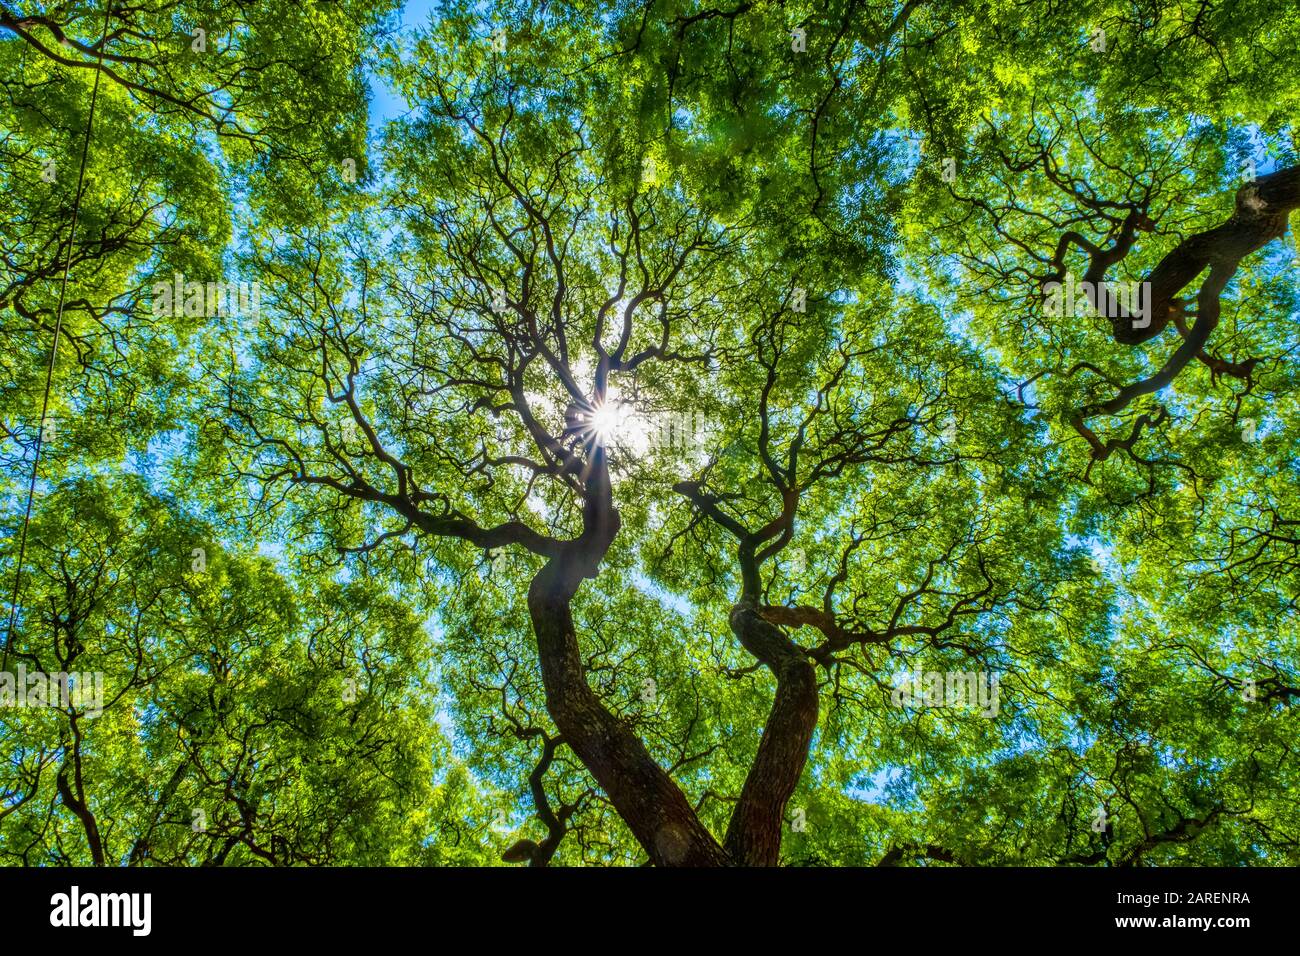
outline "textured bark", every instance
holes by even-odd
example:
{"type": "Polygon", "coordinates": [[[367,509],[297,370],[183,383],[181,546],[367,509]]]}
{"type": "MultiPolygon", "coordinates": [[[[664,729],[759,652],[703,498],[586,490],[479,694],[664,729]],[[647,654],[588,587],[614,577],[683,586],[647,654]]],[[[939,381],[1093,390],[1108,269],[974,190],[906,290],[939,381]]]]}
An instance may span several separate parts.
{"type": "MultiPolygon", "coordinates": [[[[815,668],[807,652],[791,641],[773,620],[783,617],[779,611],[759,605],[761,563],[790,542],[800,491],[768,458],[770,472],[782,493],[782,513],[754,534],[718,507],[718,499],[704,493],[698,483],[680,482],[673,486],[706,515],[738,538],[742,596],[731,612],[730,625],[743,647],[772,672],[778,685],[756,756],[729,824],[723,846],[737,865],[778,866],[785,808],[798,783],[807,759],[819,712],[815,668]]],[[[808,622],[807,615],[793,608],[780,622],[796,626],[808,622]]],[[[760,448],[766,448],[769,433],[764,401],[760,448]]],[[[792,456],[788,475],[795,473],[796,451],[792,456]]]]}
{"type": "Polygon", "coordinates": [[[1122,344],[1139,344],[1159,335],[1180,311],[1175,296],[1208,267],[1232,274],[1242,259],[1286,232],[1289,213],[1300,205],[1300,167],[1283,169],[1241,186],[1236,194],[1236,208],[1232,216],[1220,226],[1188,237],[1163,258],[1146,279],[1150,284],[1150,326],[1135,329],[1132,316],[1116,314],[1113,323],[1113,337],[1122,344]]]}
{"type": "Polygon", "coordinates": [[[748,598],[736,606],[731,615],[731,627],[744,647],[769,668],[777,680],[777,689],[760,744],[728,828],[724,848],[738,864],[754,866],[778,866],[786,806],[804,770],[819,712],[815,668],[805,653],[776,626],[763,618],[748,598]]]}
{"type": "Polygon", "coordinates": [[[584,578],[592,576],[618,530],[619,518],[613,506],[602,452],[597,452],[587,484],[589,498],[584,514],[584,533],[544,566],[529,585],[528,605],[536,639],[548,711],[565,741],[589,771],[656,866],[720,866],[731,860],[701,822],[680,788],[657,763],[634,731],[605,707],[588,685],[573,622],[571,602],[584,578]]]}

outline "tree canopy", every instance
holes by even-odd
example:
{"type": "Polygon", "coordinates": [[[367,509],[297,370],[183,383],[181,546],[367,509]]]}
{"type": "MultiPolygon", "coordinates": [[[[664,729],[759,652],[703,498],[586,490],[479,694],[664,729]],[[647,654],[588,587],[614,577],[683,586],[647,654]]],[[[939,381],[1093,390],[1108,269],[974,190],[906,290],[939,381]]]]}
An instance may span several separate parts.
{"type": "Polygon", "coordinates": [[[182,865],[1279,865],[1300,863],[1300,628],[1300,427],[1295,284],[1300,23],[1259,2],[872,3],[554,2],[317,3],[0,1],[0,388],[6,673],[96,675],[103,692],[34,703],[0,689],[0,858],[9,864],[182,865]]]}

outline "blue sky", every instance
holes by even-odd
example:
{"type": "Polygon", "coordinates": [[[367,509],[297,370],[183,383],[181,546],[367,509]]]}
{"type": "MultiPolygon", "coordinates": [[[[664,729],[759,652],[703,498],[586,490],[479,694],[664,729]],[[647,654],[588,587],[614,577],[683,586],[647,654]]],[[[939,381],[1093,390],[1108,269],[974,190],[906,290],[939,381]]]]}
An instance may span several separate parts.
{"type": "MultiPolygon", "coordinates": [[[[370,81],[371,98],[370,117],[372,128],[378,128],[383,122],[401,115],[407,109],[402,101],[378,76],[372,75],[370,81]]],[[[435,0],[410,0],[404,6],[401,17],[401,27],[404,34],[408,34],[428,21],[435,0]]]]}

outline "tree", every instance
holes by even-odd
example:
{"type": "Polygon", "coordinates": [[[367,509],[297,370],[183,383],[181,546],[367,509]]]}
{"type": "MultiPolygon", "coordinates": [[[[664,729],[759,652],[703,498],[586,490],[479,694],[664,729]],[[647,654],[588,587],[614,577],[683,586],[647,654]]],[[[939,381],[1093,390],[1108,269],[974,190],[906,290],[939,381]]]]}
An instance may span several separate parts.
{"type": "MultiPolygon", "coordinates": [[[[1294,39],[1289,23],[1168,2],[1134,19],[1098,4],[1070,4],[1024,23],[1014,4],[865,5],[847,0],[804,10],[762,3],[536,4],[439,4],[423,30],[382,50],[382,76],[410,107],[378,135],[376,176],[349,182],[322,165],[347,146],[255,108],[229,116],[213,87],[243,90],[244,72],[220,63],[180,86],[165,57],[103,74],[133,104],[206,123],[258,157],[241,185],[258,204],[229,247],[230,272],[262,289],[256,316],[158,322],[194,375],[141,390],[151,429],[178,426],[103,522],[147,508],[170,517],[110,535],[139,566],[149,609],[129,646],[102,648],[117,686],[151,698],[159,729],[149,758],[116,756],[160,798],[106,782],[131,848],[106,840],[83,783],[40,785],[42,760],[71,760],[66,746],[19,752],[10,793],[57,795],[96,862],[474,862],[693,865],[1293,862],[1300,820],[1284,795],[1294,783],[1296,668],[1292,370],[1283,314],[1296,304],[1281,238],[1299,198],[1287,124],[1295,78],[1258,63],[1294,39]],[[171,525],[213,543],[218,580],[195,582],[171,525]],[[177,808],[204,808],[212,836],[185,835],[177,808]],[[1240,180],[1245,143],[1283,144],[1240,180]],[[275,567],[238,554],[277,540],[275,567]],[[335,690],[359,666],[363,704],[335,690]]],[[[57,515],[102,492],[68,475],[34,521],[33,568],[60,565],[57,515]]],[[[47,573],[50,615],[25,625],[21,648],[34,662],[86,602],[47,573]]],[[[304,92],[322,85],[270,13],[233,50],[253,58],[285,50],[304,92]]],[[[357,53],[378,20],[344,8],[329,23],[357,53]]],[[[138,617],[141,599],[110,588],[95,612],[138,617]]],[[[140,254],[167,247],[167,236],[139,235],[140,254]]],[[[71,711],[56,726],[75,735],[85,720],[71,711]]],[[[30,46],[37,26],[9,27],[30,46]]]]}

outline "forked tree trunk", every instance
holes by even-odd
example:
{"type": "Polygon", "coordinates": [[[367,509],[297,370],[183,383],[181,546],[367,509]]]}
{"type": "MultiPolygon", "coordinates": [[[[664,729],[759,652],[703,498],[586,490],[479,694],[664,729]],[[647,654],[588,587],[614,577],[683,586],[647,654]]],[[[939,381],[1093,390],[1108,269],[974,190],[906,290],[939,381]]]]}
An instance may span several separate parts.
{"type": "Polygon", "coordinates": [[[750,866],[778,866],[787,805],[803,772],[817,723],[819,707],[815,668],[804,653],[776,626],[760,617],[752,601],[742,601],[731,614],[731,627],[745,648],[769,668],[777,680],[776,692],[760,744],[728,828],[724,847],[737,863],[750,866]]]}

